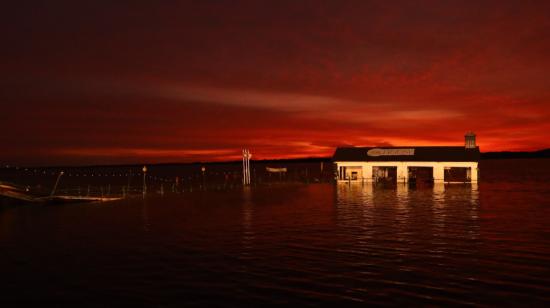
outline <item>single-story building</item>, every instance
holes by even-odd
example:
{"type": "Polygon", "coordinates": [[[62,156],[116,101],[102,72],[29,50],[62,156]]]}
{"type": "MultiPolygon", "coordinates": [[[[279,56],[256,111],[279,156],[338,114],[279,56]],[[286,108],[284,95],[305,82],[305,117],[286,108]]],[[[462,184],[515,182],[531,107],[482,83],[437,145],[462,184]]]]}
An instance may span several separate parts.
{"type": "Polygon", "coordinates": [[[462,183],[469,182],[474,183],[478,181],[478,164],[480,157],[479,147],[475,143],[475,134],[470,132],[465,135],[465,146],[409,146],[387,147],[338,147],[333,155],[333,161],[336,167],[336,177],[338,181],[355,182],[377,182],[381,181],[403,183],[425,181],[437,183],[462,183]]]}

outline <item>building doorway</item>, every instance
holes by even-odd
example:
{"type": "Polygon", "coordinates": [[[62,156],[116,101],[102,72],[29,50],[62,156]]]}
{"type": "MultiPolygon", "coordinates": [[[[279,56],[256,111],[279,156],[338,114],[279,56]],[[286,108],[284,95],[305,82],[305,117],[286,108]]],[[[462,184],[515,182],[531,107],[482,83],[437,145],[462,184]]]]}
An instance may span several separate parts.
{"type": "Polygon", "coordinates": [[[397,183],[397,166],[374,166],[373,169],[373,176],[374,182],[391,183],[397,183]]]}
{"type": "Polygon", "coordinates": [[[408,180],[409,182],[418,186],[428,186],[434,183],[433,175],[433,167],[408,167],[408,180]]]}
{"type": "Polygon", "coordinates": [[[363,174],[362,170],[363,170],[361,166],[347,166],[345,167],[341,166],[339,172],[339,179],[342,180],[348,180],[355,181],[362,180],[363,178],[363,174]]]}
{"type": "Polygon", "coordinates": [[[471,168],[469,167],[445,167],[444,170],[444,181],[447,182],[455,182],[459,183],[470,182],[471,180],[471,168]]]}

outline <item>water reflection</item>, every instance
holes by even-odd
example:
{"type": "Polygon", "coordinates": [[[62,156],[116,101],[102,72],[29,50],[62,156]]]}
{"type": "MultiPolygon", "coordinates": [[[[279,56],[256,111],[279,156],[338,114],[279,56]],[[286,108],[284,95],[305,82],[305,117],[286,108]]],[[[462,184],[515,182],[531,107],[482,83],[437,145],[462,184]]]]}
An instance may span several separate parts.
{"type": "Polygon", "coordinates": [[[255,235],[254,229],[252,224],[253,216],[253,210],[252,193],[250,187],[244,187],[242,195],[243,199],[242,210],[242,228],[243,228],[241,240],[242,247],[241,254],[242,257],[248,257],[253,246],[255,235]]]}
{"type": "Polygon", "coordinates": [[[479,205],[479,188],[477,183],[472,183],[471,186],[471,204],[472,206],[476,206],[479,205]]]}
{"type": "Polygon", "coordinates": [[[433,193],[432,197],[434,206],[436,207],[443,206],[445,202],[445,184],[441,183],[434,183],[433,188],[433,193]]]}
{"type": "Polygon", "coordinates": [[[351,185],[343,183],[338,185],[336,189],[335,206],[337,214],[337,220],[343,228],[356,228],[369,231],[369,226],[376,225],[376,231],[393,240],[404,241],[413,240],[412,235],[417,232],[417,236],[446,236],[450,233],[464,232],[468,233],[468,237],[472,237],[471,230],[478,230],[479,193],[477,184],[469,185],[455,185],[435,184],[431,187],[416,187],[402,184],[392,187],[381,187],[368,184],[351,185]],[[448,222],[452,222],[453,226],[449,226],[448,222]]]}
{"type": "Polygon", "coordinates": [[[337,205],[342,203],[358,205],[362,205],[366,206],[373,205],[373,184],[363,184],[355,183],[351,184],[343,183],[338,183],[336,191],[337,193],[336,197],[337,205]]]}
{"type": "Polygon", "coordinates": [[[406,224],[410,218],[409,213],[410,208],[409,199],[409,185],[401,183],[397,184],[396,191],[396,207],[397,223],[406,224]]]}
{"type": "Polygon", "coordinates": [[[400,183],[401,184],[397,184],[396,189],[397,200],[398,202],[397,203],[399,207],[406,207],[408,200],[409,185],[400,183]]]}
{"type": "Polygon", "coordinates": [[[437,207],[445,206],[448,198],[457,201],[467,201],[472,205],[478,205],[479,201],[479,189],[477,183],[460,185],[461,184],[450,184],[436,183],[431,188],[427,187],[417,188],[407,184],[400,184],[388,187],[357,183],[358,184],[338,183],[336,190],[336,201],[337,205],[348,204],[370,206],[376,206],[379,200],[383,203],[391,200],[397,206],[405,209],[410,202],[412,196],[418,197],[421,195],[431,200],[433,205],[437,207]],[[394,194],[395,198],[389,197],[394,194]]]}
{"type": "Polygon", "coordinates": [[[131,198],[113,204],[40,207],[21,207],[0,211],[0,244],[5,293],[16,299],[15,291],[24,290],[28,298],[36,298],[51,302],[65,300],[68,296],[58,290],[85,290],[91,294],[67,294],[76,301],[82,302],[108,294],[126,294],[132,304],[142,305],[144,298],[183,298],[182,306],[199,303],[208,306],[307,304],[324,306],[327,300],[361,302],[365,305],[424,306],[471,305],[518,304],[529,298],[534,307],[549,301],[547,265],[550,261],[548,220],[549,214],[547,182],[536,184],[482,183],[479,189],[477,185],[393,186],[315,184],[266,186],[220,192],[195,192],[160,198],[131,198]]]}
{"type": "Polygon", "coordinates": [[[150,221],[149,214],[148,203],[147,198],[143,198],[142,201],[141,214],[142,224],[144,232],[149,232],[150,230],[150,221]]]}

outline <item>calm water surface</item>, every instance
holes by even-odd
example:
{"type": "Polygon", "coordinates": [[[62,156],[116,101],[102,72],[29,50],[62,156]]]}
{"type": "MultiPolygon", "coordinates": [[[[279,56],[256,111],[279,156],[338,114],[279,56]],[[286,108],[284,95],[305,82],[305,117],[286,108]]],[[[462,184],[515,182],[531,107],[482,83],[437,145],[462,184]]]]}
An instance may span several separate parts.
{"type": "Polygon", "coordinates": [[[550,303],[550,165],[548,160],[504,160],[481,162],[482,182],[477,186],[465,185],[387,188],[357,185],[312,184],[308,185],[288,184],[222,191],[173,194],[101,204],[3,207],[0,211],[0,302],[4,306],[49,304],[54,305],[105,306],[170,306],[176,303],[188,306],[242,306],[248,304],[288,304],[315,305],[333,303],[393,305],[411,304],[544,305],[550,303]]]}

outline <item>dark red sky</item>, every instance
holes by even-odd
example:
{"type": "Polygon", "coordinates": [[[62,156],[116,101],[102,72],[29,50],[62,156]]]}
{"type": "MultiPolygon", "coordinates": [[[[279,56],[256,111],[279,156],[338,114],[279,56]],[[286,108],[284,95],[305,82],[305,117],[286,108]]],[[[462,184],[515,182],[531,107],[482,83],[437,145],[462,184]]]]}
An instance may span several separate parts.
{"type": "Polygon", "coordinates": [[[255,158],[275,158],[330,155],[337,145],[455,145],[463,144],[463,134],[469,130],[476,131],[482,151],[513,150],[532,150],[550,147],[550,1],[238,1],[226,1],[87,1],[29,1],[25,4],[2,5],[1,22],[0,162],[25,164],[79,164],[153,162],[238,159],[241,147],[249,147],[255,158]]]}

